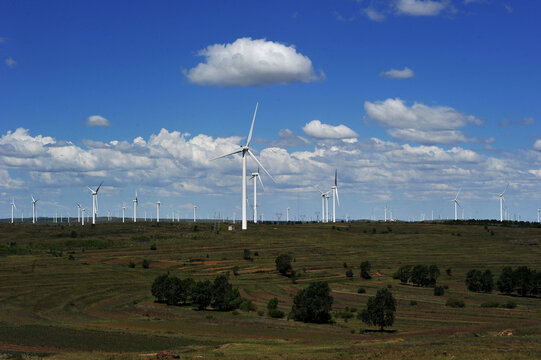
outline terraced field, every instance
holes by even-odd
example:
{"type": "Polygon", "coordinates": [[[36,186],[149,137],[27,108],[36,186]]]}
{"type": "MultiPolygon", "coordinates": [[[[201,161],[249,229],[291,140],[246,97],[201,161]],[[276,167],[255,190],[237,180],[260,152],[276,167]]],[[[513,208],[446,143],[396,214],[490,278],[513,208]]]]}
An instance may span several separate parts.
{"type": "Polygon", "coordinates": [[[541,358],[541,298],[468,292],[464,283],[466,272],[472,268],[489,269],[498,277],[502,267],[525,265],[541,271],[541,228],[532,226],[502,226],[498,224],[361,223],[339,224],[252,224],[247,232],[227,231],[226,224],[154,223],[134,224],[107,223],[94,226],[28,225],[0,225],[0,352],[9,357],[46,357],[51,359],[154,358],[158,351],[170,350],[186,358],[276,359],[375,358],[395,359],[412,358],[530,359],[541,358]],[[354,317],[346,321],[337,316],[333,325],[306,324],[285,319],[272,319],[262,314],[270,297],[278,297],[280,309],[288,314],[295,293],[313,280],[328,280],[334,299],[333,311],[360,311],[379,288],[389,287],[397,299],[396,321],[390,332],[377,332],[354,317]],[[198,311],[189,306],[176,307],[155,303],[149,289],[155,277],[166,272],[182,278],[210,279],[229,270],[231,282],[241,290],[242,296],[253,301],[262,312],[237,312],[198,311]],[[436,264],[442,271],[437,283],[450,287],[443,297],[433,296],[433,289],[401,284],[392,278],[393,271],[406,264],[436,264]],[[285,252],[294,254],[294,269],[301,274],[295,282],[278,274],[273,263],[277,255],[285,252]],[[503,303],[510,300],[519,305],[513,309],[479,307],[483,302],[492,301],[503,303]],[[372,263],[371,280],[361,280],[358,266],[366,259],[372,263]],[[463,308],[445,307],[448,297],[462,299],[467,305],[463,308]],[[243,260],[243,249],[252,251],[253,261],[243,260]],[[344,263],[355,271],[352,279],[346,277],[344,263]],[[147,270],[141,266],[143,259],[151,261],[147,270]],[[358,293],[358,287],[366,288],[366,293],[358,293]]]}

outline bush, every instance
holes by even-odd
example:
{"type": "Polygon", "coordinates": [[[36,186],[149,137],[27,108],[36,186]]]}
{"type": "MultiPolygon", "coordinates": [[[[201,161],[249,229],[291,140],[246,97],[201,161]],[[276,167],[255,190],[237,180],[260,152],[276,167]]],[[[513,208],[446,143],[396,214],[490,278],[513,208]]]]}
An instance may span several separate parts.
{"type": "Polygon", "coordinates": [[[418,304],[416,300],[411,300],[410,303],[411,306],[414,306],[418,304]]]}
{"type": "Polygon", "coordinates": [[[72,230],[70,234],[71,238],[76,238],[77,236],[77,232],[74,230],[72,230]]]}
{"type": "Polygon", "coordinates": [[[484,308],[496,308],[500,306],[500,304],[498,302],[490,301],[489,302],[485,302],[481,304],[481,307],[484,308]]]}
{"type": "Polygon", "coordinates": [[[380,327],[380,330],[383,331],[384,327],[392,326],[394,322],[396,307],[396,301],[391,292],[385,288],[381,288],[377,293],[375,297],[370,297],[367,303],[367,307],[359,314],[362,321],[365,323],[380,327]]]}
{"type": "Polygon", "coordinates": [[[321,281],[317,281],[312,283],[306,288],[298,291],[294,298],[291,314],[293,318],[298,321],[317,323],[328,323],[331,319],[330,312],[332,308],[333,298],[330,294],[330,288],[327,282],[321,281]]]}
{"type": "Polygon", "coordinates": [[[446,303],[445,305],[450,307],[457,308],[461,308],[465,307],[465,303],[461,300],[452,298],[449,298],[446,303]]]}
{"type": "Polygon", "coordinates": [[[150,247],[150,250],[157,250],[157,248],[156,244],[152,244],[150,247]]]}
{"type": "Polygon", "coordinates": [[[445,290],[443,286],[437,286],[435,287],[434,288],[434,296],[443,296],[445,292],[445,290]]]}
{"type": "Polygon", "coordinates": [[[346,262],[344,262],[343,265],[344,268],[348,268],[348,266],[346,262]]]}
{"type": "Polygon", "coordinates": [[[404,265],[399,268],[393,275],[393,279],[397,279],[401,281],[401,283],[407,283],[410,278],[411,270],[411,266],[409,265],[404,265]]]}
{"type": "Polygon", "coordinates": [[[243,258],[244,260],[253,261],[253,259],[251,255],[251,251],[248,249],[244,249],[243,252],[243,258]]]}
{"type": "Polygon", "coordinates": [[[353,270],[351,269],[347,269],[345,275],[346,273],[346,277],[351,278],[353,278],[353,270]]]}
{"type": "Polygon", "coordinates": [[[503,308],[512,309],[516,308],[517,304],[515,302],[511,301],[507,301],[506,303],[502,304],[502,306],[503,308]]]}
{"type": "Polygon", "coordinates": [[[362,294],[366,293],[366,289],[361,287],[362,288],[358,288],[357,292],[360,294],[362,294]]]}
{"type": "Polygon", "coordinates": [[[270,299],[269,300],[267,304],[267,308],[268,310],[277,309],[278,302],[279,302],[277,298],[275,297],[270,299]]]}
{"type": "Polygon", "coordinates": [[[150,261],[146,259],[144,259],[142,263],[142,267],[145,269],[148,269],[150,265],[150,261]]]}
{"type": "Polygon", "coordinates": [[[136,264],[132,261],[130,260],[128,264],[128,267],[131,268],[135,268],[136,264]]]}
{"type": "Polygon", "coordinates": [[[292,256],[289,254],[280,254],[275,260],[276,266],[276,270],[281,274],[285,276],[289,277],[293,276],[294,272],[291,264],[292,260],[292,256]]]}
{"type": "Polygon", "coordinates": [[[240,304],[239,309],[243,311],[255,311],[257,310],[257,306],[250,300],[244,299],[240,304]]]}
{"type": "Polygon", "coordinates": [[[283,318],[285,315],[283,311],[276,309],[270,309],[272,310],[268,310],[268,315],[272,318],[283,318]]]}
{"type": "Polygon", "coordinates": [[[371,277],[369,273],[371,268],[371,265],[369,261],[365,261],[361,263],[360,267],[361,271],[360,274],[361,278],[366,279],[371,279],[371,277]]]}
{"type": "Polygon", "coordinates": [[[453,269],[450,268],[446,269],[446,272],[447,276],[451,276],[452,274],[452,270],[453,269]]]}
{"type": "Polygon", "coordinates": [[[238,272],[239,268],[238,266],[234,266],[233,269],[233,274],[236,276],[240,275],[239,274],[238,272]]]}

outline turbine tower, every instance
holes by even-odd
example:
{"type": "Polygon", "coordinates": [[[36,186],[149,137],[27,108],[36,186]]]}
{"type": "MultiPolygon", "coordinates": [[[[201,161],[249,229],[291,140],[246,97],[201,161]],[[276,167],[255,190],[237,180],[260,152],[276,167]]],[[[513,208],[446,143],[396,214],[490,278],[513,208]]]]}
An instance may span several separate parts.
{"type": "Polygon", "coordinates": [[[338,202],[338,206],[340,205],[338,193],[337,180],[337,168],[335,171],[334,185],[331,188],[333,199],[333,205],[332,222],[335,223],[336,221],[336,213],[335,211],[336,201],[338,202]]]}
{"type": "MultiPolygon", "coordinates": [[[[316,189],[320,192],[321,196],[322,206],[321,217],[321,221],[322,223],[326,223],[328,220],[328,214],[326,218],[325,215],[325,201],[328,196],[328,193],[330,192],[324,192],[320,190],[320,189],[316,187],[316,189]]],[[[327,203],[327,215],[328,213],[328,201],[327,203]]]]}
{"type": "Polygon", "coordinates": [[[258,171],[256,173],[252,173],[251,176],[250,180],[253,179],[254,193],[253,217],[253,222],[257,224],[257,181],[258,179],[264,191],[264,187],[262,181],[260,177],[259,169],[258,167],[258,171]]]}
{"type": "Polygon", "coordinates": [[[84,226],[85,222],[85,211],[87,211],[83,208],[81,208],[82,218],[82,226],[84,226]]]}
{"type": "Polygon", "coordinates": [[[33,198],[33,195],[31,195],[32,201],[33,214],[32,223],[35,224],[37,220],[37,216],[36,205],[38,201],[33,198]]]}
{"type": "Polygon", "coordinates": [[[329,200],[330,196],[328,191],[326,194],[325,192],[325,199],[326,211],[325,215],[326,219],[325,222],[328,223],[329,221],[329,200]]]}
{"type": "Polygon", "coordinates": [[[236,154],[241,152],[242,158],[242,230],[247,230],[247,219],[246,206],[247,202],[246,189],[246,154],[250,155],[253,159],[264,171],[272,180],[274,182],[275,182],[270,174],[263,166],[255,156],[250,149],[249,145],[252,137],[253,130],[258,106],[257,102],[249,134],[247,140],[246,145],[243,146],[241,145],[239,150],[217,157],[211,160],[214,160],[236,154]]]}
{"type": "Polygon", "coordinates": [[[290,209],[289,206],[286,210],[286,221],[289,222],[289,213],[290,209]]]}
{"type": "Polygon", "coordinates": [[[504,190],[501,194],[498,194],[500,206],[500,222],[503,222],[503,208],[504,194],[506,191],[509,185],[508,183],[506,187],[504,190]]]}
{"type": "Polygon", "coordinates": [[[138,199],[137,190],[135,193],[135,199],[133,201],[134,205],[133,203],[134,208],[133,215],[133,222],[135,223],[137,219],[137,213],[138,199]]]}
{"type": "Polygon", "coordinates": [[[458,206],[460,206],[458,199],[457,201],[458,197],[459,194],[461,190],[460,188],[456,196],[453,200],[451,200],[454,204],[454,220],[457,221],[458,219],[458,206]]]}
{"type": "Polygon", "coordinates": [[[159,223],[160,217],[159,211],[161,203],[162,202],[158,201],[156,203],[157,208],[156,212],[157,210],[157,218],[156,216],[157,223],[159,223]]]}
{"type": "Polygon", "coordinates": [[[77,213],[78,217],[77,218],[77,222],[80,222],[81,215],[80,217],[81,209],[81,205],[78,203],[76,203],[77,207],[77,213]]]}
{"type": "Polygon", "coordinates": [[[16,207],[15,203],[14,202],[14,198],[12,198],[12,201],[10,205],[11,205],[11,222],[13,225],[14,221],[14,210],[16,207]]]}
{"type": "Polygon", "coordinates": [[[122,221],[124,224],[125,220],[125,211],[126,207],[123,203],[122,208],[122,221]]]}
{"type": "Polygon", "coordinates": [[[541,221],[540,222],[540,217],[541,209],[538,208],[537,211],[537,222],[540,223],[541,221]]]}
{"type": "Polygon", "coordinates": [[[98,187],[94,191],[92,188],[88,187],[88,188],[91,192],[92,198],[92,224],[94,225],[96,221],[96,215],[98,211],[98,202],[97,195],[99,190],[103,183],[103,180],[98,187]]]}
{"type": "Polygon", "coordinates": [[[195,205],[193,205],[193,221],[196,222],[196,212],[197,206],[195,205]]]}

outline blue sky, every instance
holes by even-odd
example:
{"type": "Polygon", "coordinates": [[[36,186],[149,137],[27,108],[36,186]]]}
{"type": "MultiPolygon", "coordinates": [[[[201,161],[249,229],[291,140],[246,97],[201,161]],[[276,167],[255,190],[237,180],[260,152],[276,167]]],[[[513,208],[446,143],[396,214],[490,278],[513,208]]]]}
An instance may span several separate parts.
{"type": "Polygon", "coordinates": [[[195,202],[204,218],[217,212],[228,218],[240,213],[240,157],[212,162],[208,159],[234,150],[246,138],[256,101],[260,103],[252,143],[264,165],[278,181],[274,184],[264,175],[265,191],[257,200],[267,220],[290,207],[294,217],[315,218],[320,210],[319,193],[312,186],[329,187],[337,167],[342,204],[337,213],[340,218],[382,218],[385,203],[396,218],[412,219],[453,216],[451,201],[460,187],[465,217],[499,218],[497,194],[511,183],[505,198],[510,218],[536,220],[536,209],[541,207],[541,106],[541,49],[539,17],[541,6],[537,1],[420,1],[416,0],[366,1],[301,1],[143,2],[3,1],[0,6],[0,217],[9,217],[12,196],[20,212],[31,214],[30,192],[41,199],[40,216],[56,212],[75,214],[74,202],[92,205],[87,185],[105,184],[100,196],[100,215],[117,214],[123,202],[130,207],[135,189],[139,189],[143,210],[154,216],[153,201],[162,200],[162,216],[169,216],[173,207],[187,218],[195,202]]]}

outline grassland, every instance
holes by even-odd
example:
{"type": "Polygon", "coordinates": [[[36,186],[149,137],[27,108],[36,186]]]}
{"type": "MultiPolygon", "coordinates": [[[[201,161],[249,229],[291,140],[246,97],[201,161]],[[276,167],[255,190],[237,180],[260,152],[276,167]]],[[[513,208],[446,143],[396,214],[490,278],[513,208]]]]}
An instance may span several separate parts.
{"type": "Polygon", "coordinates": [[[361,358],[415,359],[526,359],[541,358],[541,298],[472,293],[465,288],[465,273],[472,268],[489,269],[497,276],[502,267],[525,265],[541,271],[541,228],[533,226],[502,226],[498,223],[488,224],[371,223],[329,224],[251,224],[249,231],[227,231],[227,225],[176,223],[141,222],[136,224],[107,223],[84,227],[40,224],[0,225],[0,354],[9,357],[46,357],[50,359],[154,358],[157,351],[170,350],[184,358],[291,359],[361,358]],[[391,332],[376,332],[355,318],[347,321],[337,318],[334,325],[305,324],[285,319],[273,319],[255,312],[234,312],[198,311],[189,306],[175,307],[155,303],[149,289],[155,277],[166,272],[182,278],[209,279],[238,267],[238,276],[231,274],[230,281],[262,311],[271,297],[278,297],[280,309],[288,313],[297,290],[314,280],[328,280],[334,299],[333,312],[354,308],[360,311],[380,287],[390,287],[397,300],[396,320],[391,332]],[[400,265],[435,264],[443,271],[437,283],[450,287],[443,297],[435,297],[432,289],[401,284],[391,276],[400,265]],[[295,283],[275,271],[274,258],[282,252],[290,252],[295,256],[294,268],[302,275],[295,283]],[[503,303],[510,299],[518,305],[515,309],[481,308],[481,303],[489,301],[503,303]],[[358,266],[365,260],[372,262],[372,280],[361,280],[358,266]],[[450,296],[466,302],[465,308],[446,308],[445,303],[450,296]],[[243,249],[259,254],[250,261],[243,259],[243,249]],[[346,278],[344,263],[355,270],[353,279],[346,278]],[[144,259],[151,260],[150,268],[145,269],[140,265],[144,259]],[[358,294],[358,287],[366,288],[366,293],[358,294]],[[444,269],[453,269],[449,277],[444,269]],[[127,266],[134,261],[135,269],[127,266]]]}

